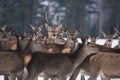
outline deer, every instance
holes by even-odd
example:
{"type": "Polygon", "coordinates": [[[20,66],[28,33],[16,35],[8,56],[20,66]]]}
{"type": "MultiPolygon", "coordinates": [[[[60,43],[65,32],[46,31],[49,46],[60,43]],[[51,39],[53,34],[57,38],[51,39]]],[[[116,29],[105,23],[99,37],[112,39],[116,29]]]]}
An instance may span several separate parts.
{"type": "Polygon", "coordinates": [[[96,46],[100,46],[92,43],[90,43],[86,44],[86,38],[83,43],[79,45],[78,46],[77,50],[74,52],[72,53],[74,54],[52,54],[52,55],[48,53],[36,52],[32,53],[31,57],[32,55],[32,57],[30,61],[27,66],[28,73],[28,77],[24,80],[35,80],[35,78],[39,75],[41,74],[39,73],[43,73],[43,72],[50,76],[58,78],[58,80],[66,80],[67,76],[70,75],[77,66],[80,65],[85,58],[87,56],[91,54],[95,53],[99,51],[99,48],[96,46]],[[56,64],[57,65],[54,65],[52,64],[56,64]],[[58,62],[60,64],[57,64],[58,62]]]}
{"type": "MultiPolygon", "coordinates": [[[[96,55],[94,54],[87,56],[83,62],[75,69],[70,77],[70,80],[75,80],[79,73],[80,71],[81,75],[81,80],[85,80],[84,74],[85,75],[89,75],[90,71],[89,66],[89,60],[92,55],[96,55]]],[[[91,36],[87,37],[90,38],[90,42],[94,44],[96,44],[98,37],[89,37],[91,36]]]]}
{"type": "MultiPolygon", "coordinates": [[[[81,65],[78,66],[73,73],[73,74],[70,78],[70,80],[75,80],[80,70],[81,74],[81,80],[85,80],[84,74],[89,75],[90,75],[90,66],[89,61],[92,56],[96,54],[93,54],[87,57],[86,58],[81,65]]],[[[107,48],[111,48],[112,46],[112,42],[113,40],[112,39],[117,36],[116,32],[114,28],[115,33],[112,35],[108,35],[102,31],[103,36],[106,40],[105,44],[103,46],[107,48]]],[[[95,44],[96,44],[96,41],[98,37],[94,38],[91,38],[91,42],[95,44]]],[[[102,75],[101,78],[102,80],[102,75]]],[[[109,51],[109,50],[108,49],[108,51],[109,51]]]]}
{"type": "Polygon", "coordinates": [[[103,36],[106,40],[104,46],[108,48],[112,47],[112,43],[113,39],[118,35],[115,33],[113,35],[109,35],[105,33],[102,31],[101,34],[102,32],[103,36]]]}
{"type": "Polygon", "coordinates": [[[46,22],[45,24],[45,28],[47,29],[48,33],[48,34],[45,39],[45,44],[52,44],[50,43],[59,44],[64,44],[65,42],[65,41],[62,36],[62,31],[65,29],[61,26],[63,25],[60,25],[56,27],[49,26],[46,22]]]}
{"type": "MultiPolygon", "coordinates": [[[[101,76],[102,80],[110,80],[110,78],[114,78],[115,77],[110,77],[106,76],[108,75],[111,76],[114,76],[114,73],[110,72],[110,74],[111,75],[109,75],[109,73],[109,72],[106,72],[107,70],[110,69],[109,71],[111,71],[115,69],[114,68],[112,65],[113,68],[113,69],[112,69],[108,68],[108,67],[108,65],[110,66],[111,65],[115,63],[116,63],[115,61],[114,63],[115,59],[112,60],[114,61],[110,60],[111,61],[113,62],[111,62],[109,62],[111,63],[107,65],[107,66],[107,67],[104,66],[103,65],[104,63],[106,66],[105,62],[106,63],[109,63],[108,58],[109,60],[111,56],[112,58],[112,55],[114,59],[115,57],[114,57],[116,54],[117,53],[113,51],[112,53],[110,49],[108,52],[104,51],[106,52],[102,51],[104,52],[99,52],[95,55],[92,56],[92,58],[91,56],[89,61],[90,69],[90,76],[89,80],[96,80],[96,77],[101,73],[103,74],[101,76]],[[100,68],[104,68],[103,67],[107,68],[107,69],[105,70],[105,73],[103,69],[100,68]],[[101,61],[104,60],[102,66],[101,63],[101,61]],[[105,57],[103,58],[102,56],[106,56],[106,59],[105,57]],[[100,58],[98,60],[95,58],[100,58]],[[94,66],[94,70],[93,68],[94,66]],[[97,75],[94,75],[95,74],[97,75]]],[[[113,36],[114,36],[118,35],[118,31],[115,27],[114,29],[115,33],[113,36]]],[[[111,41],[110,39],[109,41],[111,41]]],[[[118,53],[117,55],[119,55],[118,53]]],[[[119,52],[119,49],[118,50],[119,52]]]]}
{"type": "Polygon", "coordinates": [[[45,38],[45,44],[52,44],[50,43],[54,44],[52,43],[63,45],[65,42],[64,38],[63,40],[63,36],[64,26],[63,28],[61,23],[60,25],[60,17],[59,15],[57,21],[58,23],[55,28],[55,25],[54,27],[47,24],[49,24],[48,16],[46,12],[45,15],[45,19],[47,23],[45,23],[45,28],[47,29],[48,33],[46,37],[45,38]]]}
{"type": "MultiPolygon", "coordinates": [[[[11,28],[7,31],[6,30],[6,25],[4,25],[4,26],[0,28],[0,51],[6,51],[13,50],[11,51],[16,50],[17,46],[16,43],[17,45],[17,40],[15,36],[11,35],[11,34],[14,29],[13,27],[11,28]]],[[[8,77],[5,73],[4,78],[4,80],[8,80],[8,77]]],[[[1,75],[3,72],[0,72],[1,75]]]]}
{"type": "Polygon", "coordinates": [[[77,45],[80,43],[77,41],[77,35],[80,33],[81,29],[81,28],[78,29],[74,31],[71,31],[66,29],[67,39],[64,45],[64,50],[63,48],[62,53],[72,53],[77,49],[77,45]]]}
{"type": "Polygon", "coordinates": [[[97,52],[99,53],[95,55],[90,58],[90,78],[87,80],[96,80],[96,78],[100,73],[103,77],[103,80],[110,80],[110,78],[120,78],[119,71],[120,73],[119,68],[120,68],[119,65],[120,65],[119,62],[120,58],[120,54],[119,53],[111,52],[97,52]]]}
{"type": "Polygon", "coordinates": [[[3,26],[1,30],[0,28],[0,36],[1,34],[0,38],[1,36],[0,43],[0,50],[9,50],[10,48],[10,46],[12,50],[17,47],[16,44],[17,44],[17,40],[15,36],[11,35],[11,34],[13,30],[13,28],[9,29],[11,30],[6,31],[6,26],[3,26]],[[13,47],[11,47],[12,45],[13,47]],[[13,45],[14,45],[15,46],[13,46],[13,45]]]}
{"type": "MultiPolygon", "coordinates": [[[[15,80],[17,76],[18,78],[18,80],[23,80],[23,78],[24,78],[22,74],[25,72],[23,72],[24,70],[25,62],[27,61],[23,61],[26,59],[24,59],[27,55],[28,52],[29,54],[29,50],[25,49],[27,48],[23,49],[21,48],[24,48],[20,46],[22,45],[20,40],[19,39],[18,37],[17,42],[17,49],[13,51],[9,50],[5,51],[6,50],[0,51],[0,60],[1,58],[0,63],[0,72],[3,72],[3,74],[7,75],[5,74],[9,75],[9,80],[15,80]]],[[[29,42],[28,43],[29,45],[29,42]]]]}

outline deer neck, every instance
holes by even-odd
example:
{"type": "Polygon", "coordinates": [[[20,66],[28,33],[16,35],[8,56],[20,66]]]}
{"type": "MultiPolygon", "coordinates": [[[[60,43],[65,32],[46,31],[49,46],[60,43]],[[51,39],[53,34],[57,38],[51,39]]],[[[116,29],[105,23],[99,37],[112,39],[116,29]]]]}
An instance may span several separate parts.
{"type": "Polygon", "coordinates": [[[105,44],[104,45],[105,47],[110,48],[112,47],[112,41],[110,42],[106,40],[105,44]]]}
{"type": "Polygon", "coordinates": [[[86,57],[88,52],[83,48],[81,48],[81,49],[77,56],[76,55],[75,64],[74,62],[75,67],[76,67],[81,64],[86,57]]]}
{"type": "Polygon", "coordinates": [[[75,40],[71,40],[71,38],[68,38],[65,44],[65,48],[73,48],[75,45],[75,40]]]}
{"type": "Polygon", "coordinates": [[[73,62],[74,66],[74,69],[83,62],[83,61],[86,57],[88,53],[84,48],[84,45],[80,45],[82,46],[79,46],[77,50],[72,54],[71,55],[75,57],[72,57],[73,62]]]}

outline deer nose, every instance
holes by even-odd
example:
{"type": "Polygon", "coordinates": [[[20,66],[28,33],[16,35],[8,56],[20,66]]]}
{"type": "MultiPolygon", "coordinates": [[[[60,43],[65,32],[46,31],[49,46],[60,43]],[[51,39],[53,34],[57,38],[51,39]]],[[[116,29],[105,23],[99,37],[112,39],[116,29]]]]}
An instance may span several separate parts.
{"type": "Polygon", "coordinates": [[[111,40],[107,40],[110,42],[111,42],[111,40]]]}
{"type": "Polygon", "coordinates": [[[52,35],[55,37],[55,34],[52,35]]]}

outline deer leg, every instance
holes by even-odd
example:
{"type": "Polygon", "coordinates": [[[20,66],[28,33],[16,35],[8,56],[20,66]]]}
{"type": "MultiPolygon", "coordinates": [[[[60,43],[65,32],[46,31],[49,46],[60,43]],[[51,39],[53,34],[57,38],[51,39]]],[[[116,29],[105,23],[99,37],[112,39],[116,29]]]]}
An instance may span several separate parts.
{"type": "Polygon", "coordinates": [[[16,80],[16,73],[11,73],[9,79],[10,80],[16,80]]]}
{"type": "Polygon", "coordinates": [[[38,80],[38,75],[39,73],[34,70],[30,70],[25,80],[38,80]]]}
{"type": "Polygon", "coordinates": [[[64,76],[64,72],[63,74],[59,76],[58,80],[66,80],[66,77],[64,76]]]}
{"type": "Polygon", "coordinates": [[[8,75],[4,75],[4,80],[9,80],[8,75]]]}
{"type": "Polygon", "coordinates": [[[75,80],[78,75],[80,71],[80,67],[79,66],[76,68],[75,69],[70,77],[70,79],[68,80],[75,80]]]}
{"type": "Polygon", "coordinates": [[[58,78],[51,78],[51,80],[58,80],[58,78]]]}
{"type": "Polygon", "coordinates": [[[44,76],[44,80],[49,80],[49,78],[45,77],[44,76]]]}
{"type": "Polygon", "coordinates": [[[100,78],[101,76],[101,80],[110,80],[110,78],[105,77],[107,76],[102,76],[101,74],[100,78]]]}
{"type": "Polygon", "coordinates": [[[33,74],[34,75],[28,75],[26,79],[24,80],[38,80],[38,76],[37,76],[33,74]]]}
{"type": "Polygon", "coordinates": [[[93,71],[91,71],[90,76],[91,77],[87,80],[96,80],[99,72],[95,70],[93,71]]]}
{"type": "Polygon", "coordinates": [[[94,68],[92,64],[90,71],[91,69],[90,74],[90,78],[87,80],[96,80],[98,76],[100,69],[95,67],[94,65],[94,68]]]}
{"type": "Polygon", "coordinates": [[[81,80],[85,80],[85,77],[82,73],[81,76],[81,80]]]}
{"type": "Polygon", "coordinates": [[[66,78],[62,77],[61,77],[57,80],[66,80],[66,78]]]}

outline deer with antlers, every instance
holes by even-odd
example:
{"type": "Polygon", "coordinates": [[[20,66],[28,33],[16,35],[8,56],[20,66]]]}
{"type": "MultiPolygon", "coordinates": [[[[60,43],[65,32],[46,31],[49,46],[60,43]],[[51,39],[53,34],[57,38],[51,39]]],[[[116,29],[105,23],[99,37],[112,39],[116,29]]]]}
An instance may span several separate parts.
{"type": "Polygon", "coordinates": [[[47,13],[46,12],[46,17],[45,18],[47,22],[46,24],[45,22],[45,28],[46,28],[48,32],[48,36],[47,34],[45,42],[47,44],[52,44],[50,43],[54,44],[52,43],[59,44],[64,44],[65,42],[64,38],[63,40],[63,34],[64,28],[63,28],[61,24],[60,26],[60,17],[59,15],[57,22],[58,20],[58,23],[56,27],[50,26],[48,24],[49,22],[47,13]]]}

